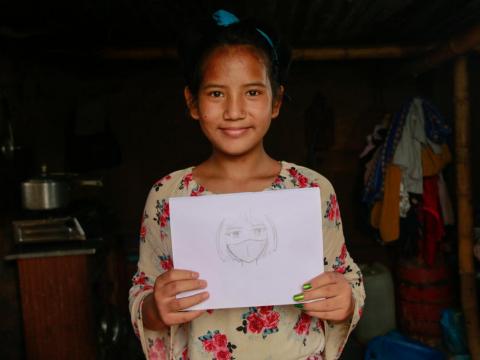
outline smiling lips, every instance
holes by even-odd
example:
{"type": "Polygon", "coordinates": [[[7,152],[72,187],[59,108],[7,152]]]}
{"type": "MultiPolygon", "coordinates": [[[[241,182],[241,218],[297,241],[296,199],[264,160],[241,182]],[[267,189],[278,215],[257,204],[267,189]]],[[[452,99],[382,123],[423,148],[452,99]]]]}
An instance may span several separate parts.
{"type": "Polygon", "coordinates": [[[238,128],[220,128],[221,132],[226,135],[233,138],[237,138],[241,136],[245,133],[251,128],[249,127],[242,127],[238,128]]]}

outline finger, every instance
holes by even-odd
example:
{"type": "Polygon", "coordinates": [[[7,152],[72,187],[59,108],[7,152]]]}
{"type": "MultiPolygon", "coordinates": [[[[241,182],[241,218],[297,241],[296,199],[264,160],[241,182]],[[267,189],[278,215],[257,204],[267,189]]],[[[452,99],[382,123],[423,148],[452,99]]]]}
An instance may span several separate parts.
{"type": "Polygon", "coordinates": [[[340,273],[329,271],[331,272],[325,272],[318,276],[312,279],[303,286],[304,290],[307,291],[311,289],[321,287],[323,286],[337,283],[339,281],[339,277],[343,277],[343,275],[339,274],[340,273]]]}
{"type": "Polygon", "coordinates": [[[339,295],[340,291],[338,284],[330,284],[317,288],[313,288],[307,291],[307,290],[302,293],[304,296],[304,301],[308,301],[317,299],[321,299],[335,297],[339,295]]]}
{"type": "Polygon", "coordinates": [[[201,292],[201,293],[185,297],[172,299],[167,305],[169,311],[176,312],[181,311],[187,309],[204,301],[209,298],[209,293],[207,292],[201,292]]]}
{"type": "Polygon", "coordinates": [[[306,303],[303,303],[303,310],[309,312],[307,311],[320,312],[329,312],[336,311],[344,309],[347,306],[341,301],[335,297],[333,298],[323,299],[306,303]]]}
{"type": "Polygon", "coordinates": [[[199,279],[189,280],[179,280],[170,282],[165,285],[162,289],[164,296],[170,297],[174,297],[178,294],[184,292],[194,290],[206,288],[207,284],[206,280],[199,279]]]}
{"type": "Polygon", "coordinates": [[[198,279],[199,275],[198,272],[188,270],[178,269],[173,269],[164,273],[157,277],[155,285],[159,287],[165,286],[165,284],[167,284],[173,281],[184,280],[198,279]]]}

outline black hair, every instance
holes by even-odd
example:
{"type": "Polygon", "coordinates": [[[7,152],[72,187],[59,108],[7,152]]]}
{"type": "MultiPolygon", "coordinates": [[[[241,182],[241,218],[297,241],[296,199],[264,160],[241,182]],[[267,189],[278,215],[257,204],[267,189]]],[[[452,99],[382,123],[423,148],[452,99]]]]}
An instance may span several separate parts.
{"type": "Polygon", "coordinates": [[[202,79],[203,66],[206,59],[214,50],[220,47],[230,45],[245,45],[253,47],[264,58],[274,97],[278,95],[279,87],[285,84],[287,78],[291,57],[290,49],[270,26],[260,23],[253,19],[240,21],[226,26],[218,26],[212,18],[188,26],[180,38],[178,48],[178,52],[181,59],[185,83],[196,100],[202,79]],[[272,43],[271,45],[262,32],[268,36],[272,43]]]}

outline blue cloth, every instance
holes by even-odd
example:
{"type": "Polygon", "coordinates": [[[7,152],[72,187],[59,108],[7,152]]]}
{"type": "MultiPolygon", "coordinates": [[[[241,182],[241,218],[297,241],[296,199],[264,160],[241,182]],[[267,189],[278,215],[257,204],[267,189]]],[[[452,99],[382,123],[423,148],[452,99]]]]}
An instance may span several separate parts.
{"type": "MultiPolygon", "coordinates": [[[[362,201],[371,206],[375,201],[380,200],[383,196],[383,190],[384,178],[387,166],[391,163],[405,124],[411,106],[414,99],[412,98],[403,104],[400,110],[394,115],[389,127],[387,136],[384,143],[379,150],[380,154],[377,158],[374,169],[368,180],[363,193],[362,201]]],[[[451,128],[447,121],[433,105],[425,99],[421,99],[425,123],[425,132],[428,139],[437,144],[443,144],[447,142],[451,134],[451,128]]]]}
{"type": "Polygon", "coordinates": [[[237,23],[240,21],[235,15],[225,10],[221,9],[213,13],[212,17],[216,22],[218,26],[228,26],[232,24],[237,23]]]}

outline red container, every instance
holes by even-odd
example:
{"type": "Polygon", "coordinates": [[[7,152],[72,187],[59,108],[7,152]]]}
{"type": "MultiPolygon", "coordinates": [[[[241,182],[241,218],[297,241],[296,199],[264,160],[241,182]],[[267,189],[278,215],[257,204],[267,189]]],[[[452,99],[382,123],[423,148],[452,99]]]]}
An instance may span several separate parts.
{"type": "Polygon", "coordinates": [[[435,345],[441,342],[442,332],[440,322],[441,312],[446,308],[452,307],[454,302],[454,292],[452,286],[452,278],[451,273],[445,264],[436,264],[432,267],[413,262],[403,263],[399,266],[398,273],[397,291],[398,295],[398,311],[399,323],[402,330],[411,337],[431,345],[435,345]]]}

